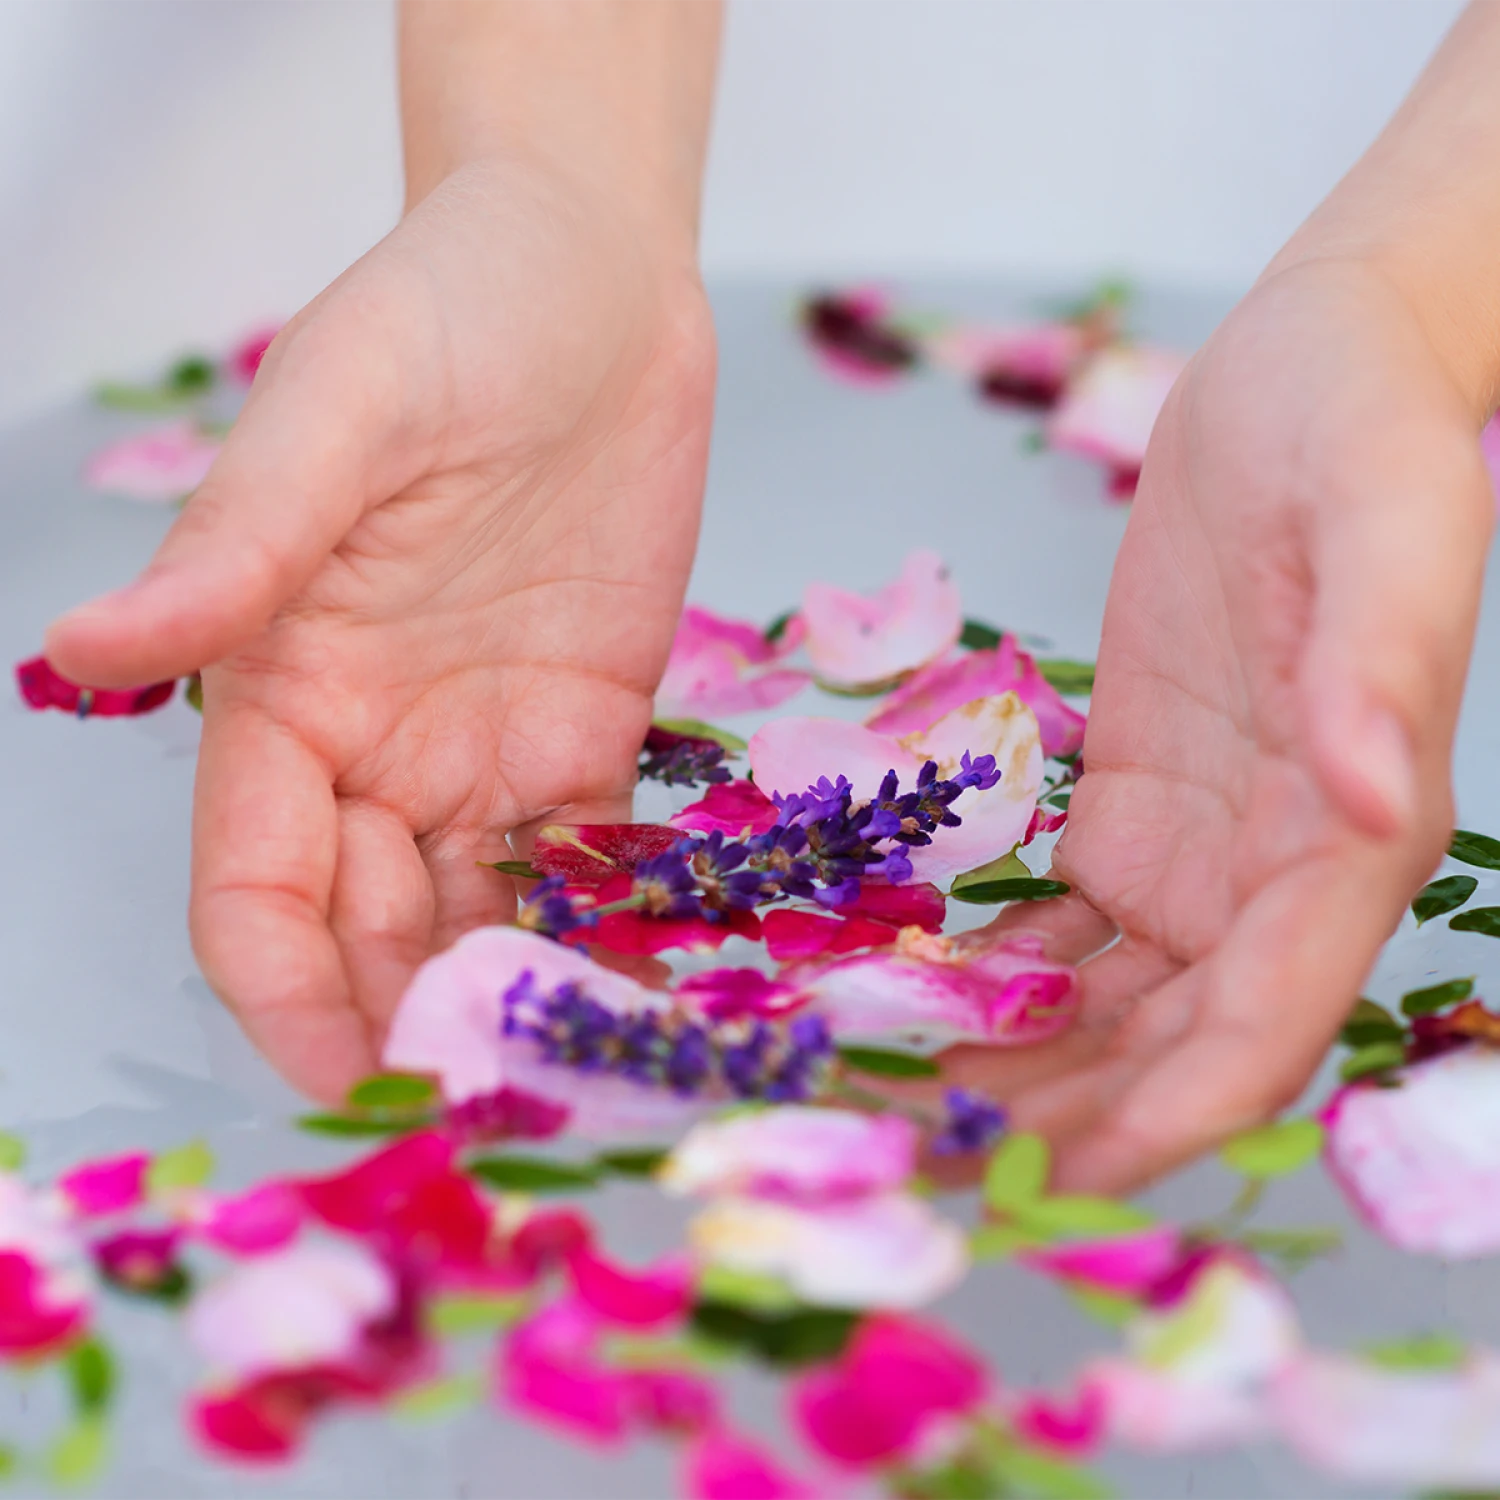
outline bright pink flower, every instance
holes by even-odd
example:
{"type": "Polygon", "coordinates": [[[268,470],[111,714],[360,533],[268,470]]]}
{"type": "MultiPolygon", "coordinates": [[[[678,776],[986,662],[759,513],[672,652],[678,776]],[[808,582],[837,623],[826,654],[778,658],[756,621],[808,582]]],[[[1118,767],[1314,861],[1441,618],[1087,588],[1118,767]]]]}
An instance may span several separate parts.
{"type": "Polygon", "coordinates": [[[830,1492],[822,1486],[816,1489],[781,1468],[772,1457],[756,1445],[726,1429],[720,1427],[704,1435],[686,1450],[682,1489],[689,1500],[826,1500],[830,1492]]]}
{"type": "Polygon", "coordinates": [[[625,1386],[626,1404],[636,1422],[650,1431],[679,1436],[706,1431],[717,1423],[719,1411],[718,1393],[713,1385],[702,1377],[684,1369],[647,1369],[623,1371],[620,1377],[625,1386]]]}
{"type": "Polygon", "coordinates": [[[1500,1359],[1484,1352],[1451,1369],[1391,1369],[1343,1355],[1308,1353],[1293,1361],[1273,1382],[1270,1401],[1276,1431],[1306,1462],[1339,1478],[1385,1489],[1408,1486],[1426,1491],[1485,1492],[1500,1484],[1500,1359]]]}
{"type": "Polygon", "coordinates": [[[355,1356],[367,1328],[395,1311],[399,1288],[389,1268],[372,1253],[348,1241],[306,1242],[240,1263],[194,1298],[186,1318],[186,1332],[197,1353],[219,1372],[239,1380],[299,1367],[341,1363],[355,1356]]]}
{"type": "Polygon", "coordinates": [[[806,672],[774,667],[800,641],[801,627],[790,628],[773,644],[755,624],[725,619],[699,607],[688,606],[683,612],[656,699],[657,719],[705,718],[772,709],[801,690],[808,680],[806,672]]]}
{"type": "Polygon", "coordinates": [[[1061,1242],[1021,1254],[1022,1263],[1041,1274],[1124,1296],[1144,1296],[1177,1265],[1182,1254],[1180,1230],[1169,1224],[1159,1224],[1134,1232],[1103,1239],[1061,1242]]]}
{"type": "Polygon", "coordinates": [[[147,1153],[131,1153],[81,1165],[60,1177],[56,1184],[68,1198],[77,1212],[87,1217],[98,1217],[120,1212],[137,1206],[144,1200],[146,1175],[151,1160],[147,1153]]]}
{"type": "Polygon", "coordinates": [[[1019,647],[1014,636],[1006,634],[998,646],[935,661],[896,689],[866,721],[867,728],[896,737],[920,732],[950,712],[974,700],[1013,691],[1033,710],[1038,722],[1044,754],[1050,757],[1075,755],[1082,747],[1086,718],[1067,704],[1041,673],[1033,658],[1019,647]]]}
{"type": "Polygon", "coordinates": [[[915,1169],[917,1131],[911,1121],[896,1115],[867,1115],[847,1110],[787,1104],[774,1109],[704,1122],[696,1126],[668,1157],[658,1181],[668,1193],[697,1196],[730,1194],[812,1205],[843,1201],[903,1188],[915,1169]]]}
{"type": "Polygon", "coordinates": [[[641,1330],[658,1328],[682,1320],[691,1305],[693,1286],[692,1268],[683,1258],[672,1258],[642,1272],[632,1272],[593,1250],[584,1247],[571,1256],[567,1265],[578,1297],[597,1316],[610,1324],[641,1330]]]}
{"type": "Polygon", "coordinates": [[[1102,1391],[1096,1386],[1086,1384],[1065,1401],[1032,1391],[1022,1397],[1011,1414],[1012,1426],[1023,1441],[1068,1457],[1086,1457],[1098,1449],[1106,1431],[1107,1411],[1102,1391]]]}
{"type": "Polygon", "coordinates": [[[777,908],[762,917],[762,932],[769,956],[778,963],[797,962],[821,956],[831,957],[871,948],[888,946],[897,940],[898,929],[886,923],[862,917],[829,916],[799,909],[777,908]]]}
{"type": "MultiPolygon", "coordinates": [[[[711,1020],[720,1021],[752,1017],[768,1018],[788,1014],[806,1003],[807,997],[794,986],[770,979],[759,970],[747,968],[721,968],[690,975],[679,983],[675,991],[678,1002],[711,1020]]],[[[793,916],[801,914],[779,911],[772,916],[793,916]]],[[[767,935],[773,958],[777,955],[767,935]]]]}
{"type": "Polygon", "coordinates": [[[1067,819],[1067,808],[1045,816],[1040,805],[1034,812],[1022,844],[1029,845],[1038,835],[1052,833],[1065,826],[1067,819]]]}
{"type": "Polygon", "coordinates": [[[1461,1259],[1491,1253],[1500,1247],[1500,1052],[1473,1045],[1434,1057],[1405,1069],[1399,1089],[1358,1084],[1339,1090],[1325,1112],[1326,1162],[1331,1173],[1369,1223],[1388,1241],[1407,1251],[1461,1259]]]}
{"type": "Polygon", "coordinates": [[[123,439],[96,453],[85,468],[85,482],[94,488],[136,500],[167,502],[180,500],[191,494],[202,483],[222,447],[221,439],[206,437],[191,419],[181,419],[123,439]]]}
{"type": "Polygon", "coordinates": [[[1092,341],[1087,330],[1077,322],[1054,322],[1012,327],[959,327],[928,341],[927,349],[934,363],[944,366],[975,382],[981,394],[991,401],[1028,408],[1048,409],[1057,402],[1072,372],[1088,352],[1092,341]]]}
{"type": "Polygon", "coordinates": [[[684,837],[676,828],[653,824],[567,825],[551,824],[538,831],[530,863],[542,875],[561,875],[572,885],[596,887],[622,873],[629,875],[638,864],[673,849],[684,837]]]}
{"type": "Polygon", "coordinates": [[[297,1236],[304,1218],[303,1200],[297,1188],[287,1183],[272,1179],[236,1196],[209,1198],[194,1206],[192,1213],[197,1233],[216,1247],[231,1254],[254,1255],[281,1248],[297,1236]]]}
{"type": "Polygon", "coordinates": [[[23,1253],[7,1248],[0,1250],[0,1358],[33,1357],[49,1353],[84,1331],[89,1306],[84,1295],[61,1288],[42,1266],[23,1253]]]}
{"type": "Polygon", "coordinates": [[[389,1217],[424,1184],[450,1175],[453,1169],[454,1145],[447,1137],[429,1130],[406,1135],[345,1170],[325,1177],[302,1179],[294,1185],[307,1208],[327,1225],[353,1235],[367,1235],[382,1229],[389,1217]]]}
{"type": "Polygon", "coordinates": [[[851,1467],[866,1467],[898,1460],[916,1447],[932,1419],[969,1412],[984,1400],[990,1384],[983,1363],[937,1327],[890,1316],[874,1316],[861,1323],[840,1359],[807,1373],[792,1387],[792,1412],[807,1442],[828,1458],[851,1467]]]}
{"type": "Polygon", "coordinates": [[[934,552],[923,550],[912,553],[904,562],[899,579],[867,597],[826,583],[811,583],[804,593],[802,615],[807,627],[806,648],[818,678],[831,686],[853,688],[889,682],[940,658],[956,644],[962,629],[962,611],[959,593],[942,559],[934,552]]]}
{"type": "Polygon", "coordinates": [[[1143,461],[1151,431],[1170,390],[1188,361],[1176,351],[1142,345],[1118,345],[1104,349],[1086,364],[1069,386],[1047,425],[1047,440],[1053,448],[1077,452],[1106,464],[1116,482],[1112,492],[1124,497],[1132,492],[1143,461]]]}
{"type": "Polygon", "coordinates": [[[530,1214],[509,1238],[505,1249],[508,1262],[518,1273],[523,1284],[529,1284],[589,1250],[593,1242],[593,1228],[584,1216],[571,1209],[537,1211],[530,1214]]]}
{"type": "Polygon", "coordinates": [[[822,777],[845,776],[852,785],[855,801],[874,798],[887,771],[896,770],[904,790],[913,787],[925,760],[937,762],[939,777],[955,774],[963,754],[995,756],[1002,780],[988,790],[968,789],[951,806],[961,826],[937,828],[929,845],[909,849],[915,879],[939,883],[1004,855],[1023,839],[1035,808],[1042,778],[1043,758],[1036,716],[1011,692],[995,698],[979,698],[947,714],[920,733],[895,738],[838,719],[790,717],[771,721],[750,739],[749,754],[757,784],[766,792],[790,795],[805,791],[822,777]]]}
{"type": "Polygon", "coordinates": [[[1000,1045],[1021,1045],[1043,1040],[1067,1028],[1075,1014],[1079,998],[1075,970],[1044,958],[1039,938],[1020,932],[995,945],[978,949],[963,940],[936,938],[907,929],[898,935],[895,949],[798,966],[783,977],[812,994],[814,1005],[838,1035],[878,1037],[917,1032],[933,1040],[985,1042],[1000,1045]]]}
{"type": "Polygon", "coordinates": [[[56,709],[82,717],[138,716],[160,708],[173,697],[176,687],[175,680],[136,688],[112,690],[85,688],[71,682],[55,672],[42,656],[19,663],[14,670],[23,700],[34,710],[56,709]]]}
{"type": "Polygon", "coordinates": [[[242,338],[226,357],[224,363],[225,372],[232,378],[247,386],[252,382],[272,341],[281,330],[281,324],[270,324],[254,330],[242,338]]]}
{"type": "Polygon", "coordinates": [[[711,785],[703,799],[689,806],[669,819],[672,828],[687,832],[723,832],[728,838],[738,838],[747,833],[763,833],[775,826],[778,814],[775,806],[752,781],[744,780],[711,785]]]}

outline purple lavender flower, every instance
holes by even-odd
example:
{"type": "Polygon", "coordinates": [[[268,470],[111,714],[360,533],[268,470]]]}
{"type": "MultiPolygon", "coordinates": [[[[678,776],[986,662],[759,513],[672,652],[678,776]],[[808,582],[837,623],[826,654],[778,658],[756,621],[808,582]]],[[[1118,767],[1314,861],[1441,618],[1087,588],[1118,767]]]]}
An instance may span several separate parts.
{"type": "Polygon", "coordinates": [[[943,1127],[932,1142],[932,1151],[941,1154],[960,1154],[987,1149],[1005,1130],[1007,1123],[1007,1111],[982,1095],[968,1090],[953,1088],[947,1090],[944,1095],[945,1117],[943,1127]]]}
{"type": "Polygon", "coordinates": [[[723,763],[728,753],[723,745],[712,739],[679,734],[653,726],[647,735],[638,768],[640,780],[653,779],[668,785],[688,786],[728,782],[733,774],[723,763]]]}
{"type": "Polygon", "coordinates": [[[591,911],[565,892],[565,879],[558,874],[543,879],[517,913],[517,926],[557,940],[582,927],[593,925],[596,919],[591,911]]]}
{"type": "Polygon", "coordinates": [[[668,851],[638,864],[633,875],[633,893],[643,897],[645,911],[653,916],[682,919],[705,916],[703,903],[691,862],[699,841],[686,839],[668,851]]]}

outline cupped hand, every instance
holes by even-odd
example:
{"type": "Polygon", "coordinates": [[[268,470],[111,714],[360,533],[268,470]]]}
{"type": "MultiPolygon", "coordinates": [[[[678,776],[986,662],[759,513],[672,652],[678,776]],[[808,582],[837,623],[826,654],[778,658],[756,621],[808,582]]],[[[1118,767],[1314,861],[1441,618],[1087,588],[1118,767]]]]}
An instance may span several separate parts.
{"type": "Polygon", "coordinates": [[[203,739],[195,801],[192,932],[204,973],[273,1062],[306,1091],[331,1098],[374,1067],[384,1027],[414,967],[464,929],[514,912],[512,883],[476,862],[508,857],[507,834],[549,814],[614,817],[625,813],[656,681],[665,662],[695,546],[712,403],[714,337],[687,236],[649,221],[628,202],[519,158],[471,163],[445,181],[387,238],[298,316],[273,344],[219,460],[137,583],[68,614],[48,634],[47,655],[66,676],[105,687],[205,671],[203,739]]]}
{"type": "Polygon", "coordinates": [[[1414,892],[1435,868],[1451,831],[1450,758],[1496,506],[1476,442],[1479,415],[1461,399],[1398,292],[1366,266],[1315,261],[1262,281],[1191,363],[1158,421],[1110,591],[1079,787],[1054,863],[1077,892],[1049,909],[1015,910],[1002,924],[1044,930],[1058,953],[1084,958],[1081,1025],[1067,1038],[1032,1055],[956,1058],[955,1076],[1001,1087],[1017,1119],[1054,1137],[1063,1186],[1111,1190],[1132,1187],[1292,1103],[1306,1085],[1414,892]]]}

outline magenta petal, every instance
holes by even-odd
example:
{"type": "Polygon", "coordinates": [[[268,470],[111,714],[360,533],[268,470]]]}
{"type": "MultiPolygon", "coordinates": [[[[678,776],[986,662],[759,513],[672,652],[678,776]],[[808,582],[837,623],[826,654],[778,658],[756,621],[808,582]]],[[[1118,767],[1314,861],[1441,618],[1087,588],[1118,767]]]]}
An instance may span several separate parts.
{"type": "Polygon", "coordinates": [[[1143,1295],[1175,1266],[1180,1255],[1180,1233],[1174,1225],[1162,1224],[1133,1233],[1107,1239],[1064,1242],[1023,1253],[1019,1258],[1028,1267],[1043,1274],[1068,1281],[1079,1281],[1101,1290],[1127,1296],[1143,1295]]]}
{"type": "Polygon", "coordinates": [[[780,654],[780,648],[767,640],[760,628],[749,622],[728,620],[691,605],[683,613],[656,699],[658,717],[669,719],[687,717],[711,718],[773,708],[802,689],[808,680],[806,672],[770,667],[780,654]]]}
{"type": "Polygon", "coordinates": [[[719,831],[732,838],[737,838],[746,833],[764,833],[775,825],[777,817],[776,807],[753,781],[745,780],[712,785],[702,800],[689,806],[669,819],[670,826],[678,830],[708,833],[719,831]]]}
{"type": "Polygon", "coordinates": [[[546,1307],[516,1327],[501,1346],[499,1357],[499,1390],[508,1404],[525,1416],[563,1429],[573,1437],[605,1446],[618,1445],[627,1434],[627,1384],[623,1377],[599,1364],[597,1350],[601,1330],[597,1317],[579,1301],[565,1300],[546,1307]]]}
{"type": "Polygon", "coordinates": [[[133,1153],[83,1165],[62,1176],[57,1183],[79,1213],[89,1217],[102,1216],[135,1207],[143,1201],[146,1175],[151,1158],[146,1153],[133,1153]]]}
{"type": "Polygon", "coordinates": [[[1096,1386],[1086,1383],[1068,1402],[1033,1393],[1024,1398],[1011,1418],[1016,1431],[1023,1440],[1067,1457],[1087,1457],[1099,1448],[1106,1432],[1107,1412],[1102,1392],[1096,1386]]]}
{"type": "Polygon", "coordinates": [[[766,1451],[722,1427],[699,1439],[686,1450],[683,1489],[689,1500],[828,1500],[828,1490],[813,1488],[782,1469],[766,1451]]]}
{"type": "Polygon", "coordinates": [[[667,1260],[644,1272],[632,1272],[589,1249],[580,1250],[570,1260],[569,1269],[578,1298],[597,1316],[608,1323],[640,1330],[657,1328],[683,1318],[691,1302],[693,1281],[691,1267],[682,1259],[667,1260]]]}
{"type": "MultiPolygon", "coordinates": [[[[759,970],[747,968],[722,968],[691,975],[680,982],[675,991],[677,999],[708,1018],[718,1021],[755,1017],[773,1017],[786,1014],[806,1003],[807,996],[792,985],[772,980],[759,970]]],[[[777,911],[769,915],[762,927],[777,917],[791,917],[803,914],[777,911]]],[[[772,946],[772,957],[779,957],[772,946]]]]}
{"type": "Polygon", "coordinates": [[[255,377],[271,343],[281,330],[281,324],[270,324],[255,330],[243,337],[230,352],[224,362],[225,371],[234,379],[248,386],[255,377]]]}
{"type": "Polygon", "coordinates": [[[260,1254],[280,1248],[297,1235],[304,1217],[302,1199],[295,1189],[288,1184],[272,1180],[261,1184],[238,1196],[222,1198],[212,1203],[199,1231],[210,1243],[227,1252],[244,1255],[260,1254]]]}
{"type": "Polygon", "coordinates": [[[176,681],[170,681],[127,689],[94,689],[82,687],[62,677],[41,656],[18,664],[14,671],[22,698],[31,709],[42,710],[53,708],[82,717],[139,716],[161,707],[171,699],[175,691],[176,681]]]}

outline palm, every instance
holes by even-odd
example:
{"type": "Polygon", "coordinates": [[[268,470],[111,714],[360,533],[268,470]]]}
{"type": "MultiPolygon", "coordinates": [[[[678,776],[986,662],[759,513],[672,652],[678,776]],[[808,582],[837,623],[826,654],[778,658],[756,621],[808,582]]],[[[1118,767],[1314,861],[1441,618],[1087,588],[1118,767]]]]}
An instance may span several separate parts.
{"type": "MultiPolygon", "coordinates": [[[[450,222],[428,255],[418,214],[310,318],[302,340],[358,338],[341,320],[346,306],[402,308],[393,334],[410,425],[375,462],[398,476],[390,498],[366,511],[264,634],[207,674],[205,742],[198,800],[194,933],[207,973],[236,1000],[250,1033],[299,1085],[329,1095],[372,1066],[383,1025],[416,965],[463,930],[514,910],[512,885],[477,862],[508,857],[507,833],[561,808],[576,816],[624,814],[639,748],[692,560],[712,389],[711,357],[694,288],[665,307],[660,289],[642,286],[629,319],[594,299],[598,267],[568,264],[556,244],[522,247],[512,268],[492,264],[505,227],[479,219],[469,245],[450,222]],[[486,276],[537,285],[527,254],[544,259],[568,315],[497,287],[492,325],[444,302],[448,287],[473,287],[467,253],[486,258],[486,276]],[[461,393],[429,413],[423,392],[461,393]]],[[[295,335],[282,360],[298,358],[295,335]]]]}
{"type": "MultiPolygon", "coordinates": [[[[1337,554],[1356,503],[1446,448],[1452,419],[1442,381],[1379,331],[1390,326],[1371,308],[1299,282],[1253,295],[1195,363],[1164,411],[1112,583],[1080,784],[1056,865],[1080,894],[1041,919],[1064,952],[1081,959],[1119,933],[1121,941],[1084,964],[1084,1022],[1073,1036],[1037,1057],[1006,1059],[1003,1071],[968,1058],[964,1067],[1005,1083],[1019,1115],[1068,1144],[1063,1175],[1086,1185],[1130,1183],[1291,1101],[1310,1075],[1410,894],[1436,863],[1449,822],[1446,763],[1463,662],[1439,663],[1419,820],[1402,838],[1371,838],[1360,822],[1362,787],[1350,782],[1330,733],[1358,670],[1329,644],[1329,617],[1343,606],[1337,554]]],[[[1389,630],[1427,631],[1392,599],[1389,630]]]]}

